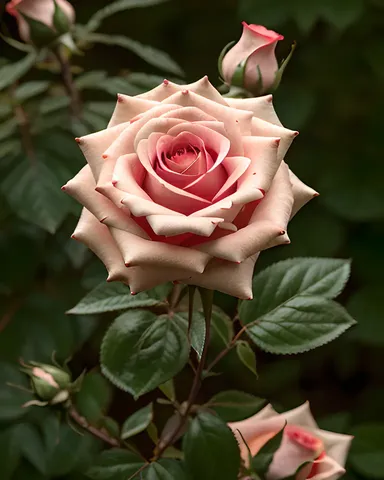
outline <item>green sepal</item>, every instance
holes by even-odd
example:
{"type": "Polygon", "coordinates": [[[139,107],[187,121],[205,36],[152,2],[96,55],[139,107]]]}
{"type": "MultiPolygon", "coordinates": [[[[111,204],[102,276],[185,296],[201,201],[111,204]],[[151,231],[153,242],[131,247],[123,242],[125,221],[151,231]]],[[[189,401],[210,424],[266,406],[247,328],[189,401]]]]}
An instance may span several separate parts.
{"type": "Polygon", "coordinates": [[[298,474],[307,466],[312,463],[311,461],[307,461],[307,462],[302,463],[292,475],[285,477],[282,479],[280,480],[295,480],[298,478],[298,474]]]}
{"type": "Polygon", "coordinates": [[[288,55],[283,61],[280,66],[275,75],[275,79],[270,91],[271,92],[275,91],[279,86],[282,79],[283,74],[287,66],[291,59],[296,48],[296,42],[294,42],[291,47],[290,53],[288,55]]]}
{"type": "Polygon", "coordinates": [[[68,17],[60,7],[57,2],[57,0],[54,0],[54,8],[55,6],[53,17],[53,24],[58,34],[63,34],[68,32],[71,28],[71,24],[68,17]]]}
{"type": "Polygon", "coordinates": [[[57,38],[58,34],[54,30],[50,28],[45,24],[37,20],[30,17],[24,13],[20,12],[22,16],[27,23],[29,28],[29,36],[33,44],[37,47],[41,47],[49,44],[53,42],[57,38]]]}
{"type": "Polygon", "coordinates": [[[269,467],[272,462],[275,453],[280,446],[283,438],[283,435],[286,423],[283,428],[271,439],[261,448],[257,454],[253,457],[251,465],[252,471],[260,475],[265,475],[268,471],[269,467]]]}
{"type": "Polygon", "coordinates": [[[224,77],[222,69],[222,62],[224,57],[236,42],[237,41],[231,41],[223,48],[218,58],[218,69],[221,79],[225,84],[225,82],[223,79],[224,77]]]}
{"type": "Polygon", "coordinates": [[[230,84],[237,87],[244,88],[244,83],[245,71],[248,58],[243,60],[242,60],[237,66],[232,76],[230,84]]]}

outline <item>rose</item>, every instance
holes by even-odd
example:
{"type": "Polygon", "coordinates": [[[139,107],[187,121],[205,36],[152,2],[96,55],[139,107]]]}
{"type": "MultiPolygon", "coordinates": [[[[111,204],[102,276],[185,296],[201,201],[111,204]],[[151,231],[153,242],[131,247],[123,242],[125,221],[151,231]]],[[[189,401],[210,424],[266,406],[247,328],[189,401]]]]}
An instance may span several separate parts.
{"type": "Polygon", "coordinates": [[[269,96],[251,99],[224,99],[205,77],[192,85],[181,86],[167,81],[147,93],[133,97],[119,95],[116,107],[107,129],[76,139],[89,163],[62,188],[85,207],[73,236],[93,250],[107,266],[109,281],[118,280],[130,285],[132,294],[167,281],[180,281],[222,291],[244,299],[252,297],[251,283],[254,264],[260,251],[275,245],[290,242],[285,231],[290,217],[316,193],[290,172],[283,158],[297,132],[286,129],[279,122],[269,96]]]}
{"type": "MultiPolygon", "coordinates": [[[[51,29],[55,31],[54,22],[55,3],[54,0],[12,0],[6,4],[6,8],[7,12],[14,16],[17,20],[20,36],[25,42],[30,43],[31,41],[30,27],[24,15],[34,20],[36,20],[42,23],[51,29]]],[[[75,20],[75,12],[71,4],[66,0],[55,0],[58,7],[66,17],[69,25],[73,24],[75,20]]],[[[61,34],[62,32],[57,32],[61,34]]]]}
{"type": "Polygon", "coordinates": [[[248,450],[244,442],[245,439],[253,457],[273,437],[284,428],[281,445],[275,453],[267,475],[267,480],[279,480],[294,474],[300,466],[308,462],[299,472],[296,479],[301,480],[309,479],[314,480],[335,480],[341,477],[345,472],[344,466],[352,438],[350,435],[339,434],[319,429],[311,413],[308,402],[299,407],[279,415],[270,404],[260,412],[245,420],[228,424],[238,439],[244,461],[248,464],[248,450]]]}
{"type": "Polygon", "coordinates": [[[223,76],[226,83],[230,85],[233,84],[233,77],[235,72],[239,65],[245,62],[244,73],[241,85],[235,84],[243,87],[256,95],[261,95],[266,92],[270,91],[274,84],[278,66],[275,54],[275,49],[278,41],[284,39],[283,36],[260,25],[248,24],[243,21],[243,31],[240,39],[224,56],[221,67],[223,76]]]}

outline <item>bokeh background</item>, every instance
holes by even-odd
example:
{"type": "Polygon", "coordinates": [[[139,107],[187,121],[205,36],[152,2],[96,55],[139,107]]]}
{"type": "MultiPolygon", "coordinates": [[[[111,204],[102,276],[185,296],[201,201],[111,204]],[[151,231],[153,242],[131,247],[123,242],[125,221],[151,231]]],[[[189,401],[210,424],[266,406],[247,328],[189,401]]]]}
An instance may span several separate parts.
{"type": "MultiPolygon", "coordinates": [[[[384,60],[384,2],[380,0],[225,0],[217,2],[202,0],[173,0],[157,6],[130,10],[111,17],[103,25],[103,33],[120,33],[168,52],[184,70],[187,82],[207,74],[218,87],[217,57],[225,44],[241,36],[241,20],[264,25],[285,35],[277,50],[279,58],[286,56],[294,39],[298,46],[275,97],[275,107],[285,126],[301,131],[286,160],[297,175],[322,194],[292,220],[289,232],[292,243],[263,253],[256,267],[258,271],[275,261],[295,256],[318,256],[352,258],[352,277],[340,299],[360,324],[332,343],[300,356],[280,357],[257,352],[259,378],[255,379],[239,362],[235,355],[230,355],[220,364],[224,375],[210,379],[205,390],[206,399],[221,389],[241,389],[269,399],[279,408],[291,408],[308,399],[321,425],[334,431],[351,432],[357,435],[350,460],[348,480],[384,478],[384,278],[384,161],[383,156],[384,60]]],[[[18,358],[48,361],[53,350],[61,361],[72,354],[71,369],[78,374],[85,368],[92,369],[94,376],[87,385],[99,407],[107,408],[111,417],[122,421],[135,407],[130,395],[108,388],[97,372],[99,343],[112,317],[69,317],[64,313],[106,276],[102,264],[70,238],[79,208],[60,193],[47,197],[58,213],[48,230],[35,224],[31,207],[28,180],[22,183],[15,167],[24,162],[17,130],[9,125],[9,93],[1,92],[0,99],[0,357],[2,364],[0,371],[0,477],[5,480],[78,479],[74,471],[95,446],[90,440],[67,429],[69,452],[42,450],[45,443],[37,444],[35,427],[43,420],[49,431],[49,421],[38,409],[20,417],[17,392],[5,386],[5,381],[21,382],[15,367],[18,358]],[[51,467],[41,466],[40,456],[49,457],[51,467]]],[[[130,72],[165,75],[124,48],[97,45],[84,55],[73,57],[74,73],[105,70],[110,80],[96,80],[81,92],[85,101],[110,106],[88,117],[88,127],[103,128],[104,111],[112,107],[116,90],[130,94],[139,88],[129,81],[130,72]]],[[[71,135],[60,128],[61,116],[46,99],[50,95],[57,99],[62,93],[53,84],[48,92],[32,100],[24,107],[31,110],[30,122],[36,131],[34,140],[42,158],[57,175],[49,185],[60,187],[84,162],[71,135]]],[[[105,5],[103,1],[73,0],[79,23],[85,23],[93,12],[105,5]]],[[[19,60],[22,54],[0,40],[0,62],[19,60]]],[[[30,81],[52,79],[52,72],[43,68],[31,71],[23,80],[30,81]]],[[[230,314],[235,310],[234,299],[217,294],[217,303],[230,314]]],[[[13,19],[4,14],[2,30],[18,37],[13,19]]],[[[189,372],[184,372],[177,381],[180,392],[188,388],[189,372]]],[[[147,438],[138,439],[146,449],[147,438]]],[[[150,396],[142,399],[143,406],[150,396]]]]}

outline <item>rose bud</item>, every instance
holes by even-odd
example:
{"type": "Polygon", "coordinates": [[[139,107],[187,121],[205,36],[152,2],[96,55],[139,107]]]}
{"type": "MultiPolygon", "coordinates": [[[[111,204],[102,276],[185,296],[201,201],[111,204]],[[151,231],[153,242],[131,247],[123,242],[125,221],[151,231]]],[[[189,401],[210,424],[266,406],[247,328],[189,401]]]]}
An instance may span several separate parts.
{"type": "Polygon", "coordinates": [[[219,67],[225,83],[232,86],[244,88],[256,96],[273,91],[279,68],[275,53],[275,49],[278,41],[284,39],[283,36],[260,25],[248,24],[243,21],[243,32],[239,41],[226,53],[224,53],[222,61],[219,60],[219,67]]]}
{"type": "Polygon", "coordinates": [[[71,377],[69,373],[64,370],[54,366],[35,362],[31,362],[31,365],[24,364],[22,371],[30,376],[32,389],[35,393],[43,402],[27,402],[30,404],[55,404],[64,402],[68,399],[69,395],[68,389],[71,387],[71,377]]]}
{"type": "Polygon", "coordinates": [[[55,39],[69,31],[74,23],[75,17],[75,12],[71,4],[66,0],[12,0],[6,4],[6,11],[17,19],[20,37],[27,43],[32,43],[38,46],[49,44],[55,39]]]}
{"type": "Polygon", "coordinates": [[[352,436],[330,432],[319,429],[312,415],[308,402],[297,408],[278,415],[270,404],[255,415],[245,420],[229,424],[239,442],[244,463],[248,464],[248,449],[254,457],[264,445],[284,428],[283,437],[280,446],[275,453],[266,477],[269,480],[279,480],[295,474],[296,480],[335,480],[341,477],[345,472],[344,466],[352,438],[352,436]]]}

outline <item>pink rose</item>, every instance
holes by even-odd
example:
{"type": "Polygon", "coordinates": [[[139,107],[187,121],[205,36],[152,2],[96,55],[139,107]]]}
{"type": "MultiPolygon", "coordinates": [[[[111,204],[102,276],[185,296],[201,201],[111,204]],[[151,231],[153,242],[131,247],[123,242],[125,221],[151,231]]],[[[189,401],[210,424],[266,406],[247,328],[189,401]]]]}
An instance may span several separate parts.
{"type": "Polygon", "coordinates": [[[248,24],[243,21],[243,32],[240,39],[224,56],[221,67],[225,82],[230,85],[236,69],[241,62],[246,61],[244,75],[244,80],[243,87],[256,95],[260,95],[270,91],[274,83],[278,65],[275,53],[275,49],[278,41],[284,39],[283,36],[260,25],[248,24]]]}
{"type": "Polygon", "coordinates": [[[309,462],[298,474],[297,480],[338,480],[345,472],[344,467],[349,448],[353,437],[347,435],[330,432],[319,429],[311,413],[308,402],[297,408],[279,415],[270,404],[255,415],[243,421],[228,424],[235,434],[239,442],[243,459],[248,463],[248,451],[238,431],[240,431],[253,456],[257,454],[259,450],[287,424],[284,430],[282,442],[275,454],[267,475],[267,480],[279,480],[295,473],[302,464],[309,462]]]}
{"type": "Polygon", "coordinates": [[[278,244],[289,243],[286,231],[288,221],[296,211],[317,193],[291,173],[283,158],[297,132],[284,128],[279,121],[271,103],[271,96],[249,99],[224,99],[205,77],[192,84],[182,86],[166,81],[147,93],[133,97],[119,95],[116,107],[107,129],[77,139],[88,164],[62,188],[85,207],[73,236],[94,251],[106,265],[109,274],[108,281],[118,280],[128,284],[134,293],[168,281],[178,281],[219,290],[244,299],[253,297],[251,282],[255,262],[261,250],[278,244]]]}
{"type": "MultiPolygon", "coordinates": [[[[55,9],[55,5],[53,0],[12,0],[6,4],[6,11],[14,16],[18,23],[20,37],[27,43],[31,43],[29,28],[27,21],[23,18],[23,14],[35,20],[37,20],[54,30],[53,21],[53,17],[55,9]]],[[[56,0],[59,7],[67,17],[70,24],[73,24],[75,20],[75,12],[71,4],[66,0],[56,0]]]]}

